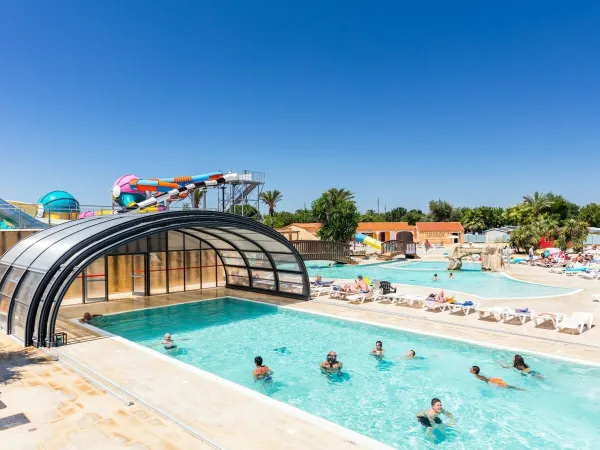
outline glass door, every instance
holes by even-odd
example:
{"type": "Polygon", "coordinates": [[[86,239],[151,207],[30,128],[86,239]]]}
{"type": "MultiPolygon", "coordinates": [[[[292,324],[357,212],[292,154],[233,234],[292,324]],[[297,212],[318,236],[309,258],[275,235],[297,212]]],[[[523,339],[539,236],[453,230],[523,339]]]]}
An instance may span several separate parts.
{"type": "Polygon", "coordinates": [[[131,275],[132,279],[132,289],[133,295],[146,296],[146,283],[145,260],[145,254],[135,254],[131,256],[132,260],[132,271],[131,275]]]}

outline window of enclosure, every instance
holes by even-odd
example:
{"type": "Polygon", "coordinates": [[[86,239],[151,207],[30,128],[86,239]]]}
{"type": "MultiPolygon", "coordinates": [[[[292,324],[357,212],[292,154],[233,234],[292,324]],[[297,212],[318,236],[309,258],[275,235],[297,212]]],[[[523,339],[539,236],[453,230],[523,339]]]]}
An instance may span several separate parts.
{"type": "Polygon", "coordinates": [[[183,236],[184,236],[181,232],[173,231],[168,231],[168,249],[171,250],[183,250],[184,248],[184,240],[183,236]]]}
{"type": "Polygon", "coordinates": [[[167,250],[167,232],[161,232],[153,234],[148,237],[148,250],[151,252],[162,252],[167,250]]]}
{"type": "MultiPolygon", "coordinates": [[[[171,293],[184,291],[185,287],[185,267],[184,260],[185,256],[183,251],[168,251],[168,266],[169,292],[171,293]]],[[[183,245],[183,239],[180,244],[183,245]]]]}
{"type": "Polygon", "coordinates": [[[18,289],[13,295],[13,304],[11,322],[11,333],[20,339],[24,341],[25,330],[30,303],[31,303],[36,290],[44,274],[30,271],[23,276],[23,278],[19,284],[18,289]]]}
{"type": "Polygon", "coordinates": [[[111,251],[110,254],[124,254],[141,253],[145,253],[148,251],[148,247],[147,243],[149,239],[145,237],[130,242],[122,245],[111,251]]]}
{"type": "Polygon", "coordinates": [[[224,250],[220,252],[221,256],[223,259],[225,265],[229,265],[246,266],[246,264],[244,260],[238,251],[232,250],[224,250]]]}
{"type": "Polygon", "coordinates": [[[243,252],[247,259],[250,267],[263,268],[268,269],[272,268],[271,262],[269,261],[268,257],[265,253],[261,252],[243,252]]]}
{"type": "Polygon", "coordinates": [[[70,305],[79,304],[84,302],[83,289],[83,274],[81,271],[77,276],[72,282],[67,291],[60,305],[70,305]]]}
{"type": "Polygon", "coordinates": [[[252,287],[269,290],[275,290],[276,288],[274,274],[272,271],[255,270],[251,270],[252,282],[252,287]]]}
{"type": "Polygon", "coordinates": [[[301,270],[295,255],[294,254],[278,253],[272,253],[270,255],[276,265],[277,269],[284,270],[295,271],[299,271],[301,270]]]}
{"type": "Polygon", "coordinates": [[[226,266],[225,268],[227,275],[228,283],[232,285],[249,286],[248,272],[245,268],[233,267],[226,266]]]}
{"type": "MultiPolygon", "coordinates": [[[[200,250],[185,250],[185,290],[196,290],[201,289],[201,254],[200,250]]],[[[187,247],[187,241],[186,243],[186,249],[187,247]]]]}
{"type": "Polygon", "coordinates": [[[221,287],[226,286],[226,275],[224,267],[221,260],[218,257],[216,258],[217,264],[216,268],[217,286],[221,287]]]}
{"type": "Polygon", "coordinates": [[[7,330],[8,314],[8,310],[10,306],[11,299],[14,293],[16,287],[24,272],[24,269],[12,268],[6,272],[0,291],[0,328],[7,330]]]}
{"type": "Polygon", "coordinates": [[[297,294],[303,294],[304,289],[303,278],[302,274],[296,274],[278,272],[279,284],[279,289],[281,292],[285,292],[297,294]]]}
{"type": "Polygon", "coordinates": [[[149,269],[150,275],[150,295],[161,294],[165,294],[167,291],[167,256],[166,252],[151,252],[149,255],[150,265],[149,269]]]}
{"type": "Polygon", "coordinates": [[[217,286],[217,258],[216,254],[214,250],[209,248],[207,249],[203,243],[203,247],[201,253],[201,274],[202,288],[211,288],[217,286]]]}
{"type": "Polygon", "coordinates": [[[189,235],[190,234],[184,234],[184,245],[186,250],[199,250],[201,247],[201,241],[198,239],[189,235]]]}
{"type": "Polygon", "coordinates": [[[107,256],[108,270],[108,300],[122,298],[127,295],[131,295],[132,291],[132,282],[133,270],[132,256],[129,254],[126,255],[107,256]]]}
{"type": "Polygon", "coordinates": [[[87,266],[84,271],[84,277],[86,297],[85,302],[105,301],[107,299],[106,290],[106,279],[105,266],[106,262],[104,256],[97,259],[87,266]]]}

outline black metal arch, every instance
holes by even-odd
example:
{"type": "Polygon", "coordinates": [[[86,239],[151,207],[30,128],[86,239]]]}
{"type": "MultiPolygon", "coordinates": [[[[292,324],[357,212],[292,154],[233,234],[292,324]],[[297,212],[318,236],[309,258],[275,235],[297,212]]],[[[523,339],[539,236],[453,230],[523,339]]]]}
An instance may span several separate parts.
{"type": "MultiPolygon", "coordinates": [[[[44,273],[33,267],[39,255],[26,268],[17,264],[11,267],[26,269],[11,297],[11,307],[18,295],[23,280],[29,272],[40,274],[37,286],[28,298],[28,308],[24,339],[25,345],[51,345],[60,304],[70,285],[80,271],[91,262],[123,244],[157,233],[171,230],[185,233],[186,228],[205,233],[228,244],[240,254],[249,270],[250,265],[243,251],[226,238],[218,234],[205,231],[212,229],[242,237],[262,251],[270,260],[275,278],[275,291],[253,288],[249,272],[249,287],[232,284],[226,274],[226,287],[307,300],[309,296],[309,284],[307,272],[300,255],[288,240],[272,229],[251,219],[229,214],[204,211],[181,211],[139,215],[138,217],[110,221],[110,216],[106,216],[106,223],[110,225],[93,236],[84,237],[55,258],[49,268],[44,273]],[[290,254],[295,260],[299,268],[298,272],[283,270],[297,274],[302,281],[301,294],[281,290],[277,273],[278,269],[268,250],[250,236],[238,233],[228,227],[251,231],[268,238],[277,243],[282,244],[287,251],[274,252],[290,254]]],[[[217,248],[190,232],[190,236],[206,243],[215,250],[224,267],[228,266],[217,248]]],[[[89,224],[93,226],[104,222],[96,218],[91,218],[89,224]]],[[[13,262],[18,263],[20,257],[29,250],[30,246],[22,251],[13,262]]],[[[52,229],[41,232],[51,235],[52,229]]],[[[44,238],[39,236],[32,245],[44,238]]],[[[4,282],[0,278],[0,289],[4,282]]]]}

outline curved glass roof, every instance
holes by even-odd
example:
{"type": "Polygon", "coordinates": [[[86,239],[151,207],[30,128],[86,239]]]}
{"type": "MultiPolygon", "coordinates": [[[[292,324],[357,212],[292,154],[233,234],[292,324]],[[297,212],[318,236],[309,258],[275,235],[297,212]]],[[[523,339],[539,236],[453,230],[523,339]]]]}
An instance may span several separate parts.
{"type": "Polygon", "coordinates": [[[90,262],[129,242],[169,230],[178,231],[203,242],[215,249],[225,269],[227,287],[305,299],[309,297],[309,284],[307,272],[301,257],[293,246],[280,234],[255,220],[235,215],[205,211],[180,211],[142,214],[125,214],[93,217],[65,223],[35,234],[19,242],[0,258],[0,328],[16,335],[28,345],[34,343],[44,346],[46,331],[52,331],[60,303],[73,279],[90,262]]]}

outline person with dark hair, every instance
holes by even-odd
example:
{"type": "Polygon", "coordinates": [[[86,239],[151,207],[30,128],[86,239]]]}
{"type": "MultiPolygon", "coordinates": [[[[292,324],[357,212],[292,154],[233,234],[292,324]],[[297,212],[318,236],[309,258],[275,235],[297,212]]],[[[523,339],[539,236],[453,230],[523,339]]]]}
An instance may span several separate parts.
{"type": "Polygon", "coordinates": [[[404,355],[404,359],[414,359],[416,355],[415,351],[413,350],[409,350],[405,356],[404,355]]]}
{"type": "Polygon", "coordinates": [[[518,390],[524,390],[524,389],[510,385],[508,385],[505,381],[500,378],[489,378],[484,376],[480,374],[480,368],[477,366],[472,366],[469,373],[475,374],[476,378],[487,383],[495,385],[499,387],[518,390]]]}
{"type": "Polygon", "coordinates": [[[514,368],[515,369],[525,376],[532,376],[540,378],[544,378],[541,374],[535,371],[532,371],[529,367],[525,362],[523,356],[516,354],[513,358],[513,365],[506,365],[499,361],[497,361],[500,366],[506,369],[514,368]]]}
{"type": "Polygon", "coordinates": [[[254,360],[256,368],[253,370],[253,374],[255,381],[262,380],[271,381],[271,376],[273,372],[269,367],[263,364],[263,358],[260,356],[256,356],[254,360]]]}
{"type": "Polygon", "coordinates": [[[319,364],[320,368],[327,373],[336,373],[340,372],[343,366],[343,363],[337,360],[337,355],[335,351],[330,351],[327,356],[326,361],[319,364]]]}
{"type": "Polygon", "coordinates": [[[383,357],[384,353],[384,349],[382,347],[382,341],[376,341],[376,346],[371,352],[371,354],[377,357],[383,357]]]}
{"type": "Polygon", "coordinates": [[[90,314],[89,312],[85,312],[82,318],[78,320],[82,323],[85,323],[90,322],[93,318],[98,317],[102,317],[102,315],[100,314],[90,314]]]}
{"type": "Polygon", "coordinates": [[[453,415],[449,412],[443,409],[441,400],[437,398],[433,398],[431,401],[431,408],[417,413],[416,417],[419,423],[421,423],[424,427],[429,428],[442,424],[441,419],[437,416],[443,414],[450,419],[450,423],[448,425],[452,426],[454,423],[454,419],[453,415]]]}

